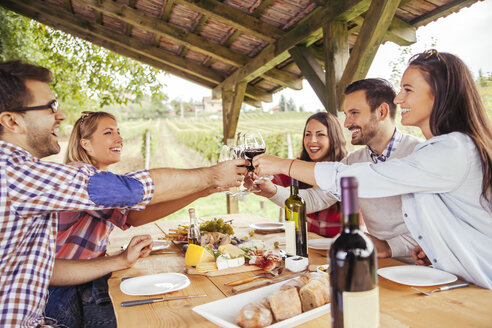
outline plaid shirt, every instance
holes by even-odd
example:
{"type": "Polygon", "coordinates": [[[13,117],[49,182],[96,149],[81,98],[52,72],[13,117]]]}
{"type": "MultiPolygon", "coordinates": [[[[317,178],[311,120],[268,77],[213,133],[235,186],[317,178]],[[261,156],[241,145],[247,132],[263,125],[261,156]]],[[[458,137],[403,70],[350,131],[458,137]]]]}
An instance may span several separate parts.
{"type": "Polygon", "coordinates": [[[390,156],[392,152],[396,151],[403,137],[403,135],[399,130],[395,128],[395,131],[392,138],[389,143],[385,150],[383,151],[381,155],[379,155],[375,153],[371,150],[369,146],[367,146],[367,149],[370,157],[375,164],[379,162],[385,162],[390,156]]]}
{"type": "MultiPolygon", "coordinates": [[[[337,235],[341,230],[341,221],[340,214],[339,203],[337,202],[330,207],[319,212],[311,213],[307,215],[307,225],[308,231],[313,232],[319,235],[326,237],[333,237],[337,235]]],[[[275,175],[272,181],[275,184],[286,187],[290,185],[290,178],[286,175],[281,174],[279,175],[275,175]]]]}
{"type": "Polygon", "coordinates": [[[142,209],[149,202],[153,195],[153,183],[147,171],[134,172],[126,177],[118,176],[112,181],[91,166],[75,167],[40,161],[23,149],[0,140],[0,209],[1,213],[0,228],[0,327],[33,327],[49,323],[45,321],[43,314],[54,263],[57,211],[98,210],[111,207],[108,200],[112,197],[119,207],[127,207],[118,195],[138,192],[139,201],[129,208],[142,209]],[[100,181],[108,181],[107,185],[99,186],[100,181]],[[136,183],[140,189],[132,188],[136,183]],[[106,190],[112,190],[110,196],[106,190]]]}
{"type": "MultiPolygon", "coordinates": [[[[126,223],[128,210],[124,209],[106,209],[97,211],[79,211],[63,212],[59,213],[58,226],[58,230],[56,242],[56,258],[65,259],[90,259],[105,255],[109,239],[109,236],[115,225],[124,230],[130,228],[126,223]]],[[[78,167],[86,164],[78,163],[71,164],[78,167]]]]}

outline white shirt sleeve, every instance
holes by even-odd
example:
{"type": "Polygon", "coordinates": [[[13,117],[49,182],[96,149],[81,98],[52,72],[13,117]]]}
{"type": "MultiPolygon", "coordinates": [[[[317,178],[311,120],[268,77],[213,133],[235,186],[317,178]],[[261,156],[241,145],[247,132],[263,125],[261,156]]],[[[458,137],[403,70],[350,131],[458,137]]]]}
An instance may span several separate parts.
{"type": "Polygon", "coordinates": [[[435,137],[416,147],[415,152],[402,159],[396,159],[375,165],[371,163],[360,163],[349,166],[340,163],[330,162],[318,162],[315,167],[315,178],[318,185],[323,191],[333,193],[335,197],[340,197],[340,178],[344,176],[355,176],[359,183],[359,197],[374,198],[421,192],[426,193],[442,193],[450,191],[462,183],[466,176],[468,169],[469,161],[449,158],[450,153],[456,158],[466,158],[469,154],[466,146],[456,135],[448,134],[439,137],[435,137]]]}

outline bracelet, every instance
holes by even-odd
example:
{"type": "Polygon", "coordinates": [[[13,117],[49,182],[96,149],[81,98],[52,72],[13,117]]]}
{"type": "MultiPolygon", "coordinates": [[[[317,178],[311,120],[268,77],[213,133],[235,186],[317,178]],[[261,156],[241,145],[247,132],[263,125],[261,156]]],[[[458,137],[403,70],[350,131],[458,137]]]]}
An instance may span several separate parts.
{"type": "Polygon", "coordinates": [[[293,164],[296,159],[293,159],[290,164],[288,172],[288,176],[291,177],[291,168],[293,164]]]}

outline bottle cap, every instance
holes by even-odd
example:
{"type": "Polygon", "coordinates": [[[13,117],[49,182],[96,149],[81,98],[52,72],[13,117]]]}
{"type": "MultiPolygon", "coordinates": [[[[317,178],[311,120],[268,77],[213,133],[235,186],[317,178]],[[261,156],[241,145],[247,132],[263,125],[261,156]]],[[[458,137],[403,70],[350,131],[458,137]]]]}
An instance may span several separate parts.
{"type": "Polygon", "coordinates": [[[358,200],[358,192],[357,194],[358,182],[355,177],[342,177],[340,182],[341,186],[341,201],[342,213],[347,215],[349,214],[358,213],[359,209],[358,200]]]}

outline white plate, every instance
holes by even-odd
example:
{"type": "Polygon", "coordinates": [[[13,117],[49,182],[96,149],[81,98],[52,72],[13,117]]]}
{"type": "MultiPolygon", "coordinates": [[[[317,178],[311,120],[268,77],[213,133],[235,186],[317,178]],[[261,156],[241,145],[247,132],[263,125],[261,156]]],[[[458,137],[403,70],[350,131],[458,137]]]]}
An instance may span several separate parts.
{"type": "Polygon", "coordinates": [[[333,238],[324,238],[320,239],[312,239],[308,240],[308,248],[310,248],[318,250],[328,250],[330,247],[333,241],[333,238]]]}
{"type": "Polygon", "coordinates": [[[264,231],[273,231],[277,230],[284,229],[284,223],[278,222],[267,222],[269,223],[265,223],[251,224],[250,227],[251,228],[255,230],[264,231]]]}
{"type": "MultiPolygon", "coordinates": [[[[258,301],[271,294],[279,290],[281,285],[283,285],[286,281],[285,281],[240,294],[197,306],[193,307],[193,311],[201,315],[207,319],[221,327],[232,328],[239,328],[236,324],[236,318],[242,307],[251,302],[258,301]]],[[[326,304],[322,306],[293,317],[273,324],[267,327],[275,328],[280,327],[295,327],[302,323],[309,321],[326,314],[330,314],[330,304],[326,304]]]]}
{"type": "MultiPolygon", "coordinates": [[[[153,240],[153,244],[152,251],[156,251],[168,248],[171,244],[171,242],[166,240],[153,240]]],[[[124,245],[122,247],[123,251],[124,249],[125,251],[128,246],[128,243],[124,245]]]]}
{"type": "Polygon", "coordinates": [[[128,295],[136,295],[141,296],[163,294],[183,289],[190,285],[190,280],[185,275],[178,273],[162,273],[160,274],[147,275],[124,280],[120,283],[120,288],[122,292],[128,295]]]}
{"type": "Polygon", "coordinates": [[[387,279],[401,284],[413,286],[431,286],[449,283],[456,281],[457,277],[453,274],[426,266],[408,265],[401,266],[397,266],[381,268],[376,271],[381,276],[387,279]]]}

